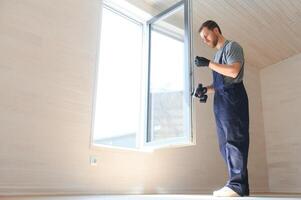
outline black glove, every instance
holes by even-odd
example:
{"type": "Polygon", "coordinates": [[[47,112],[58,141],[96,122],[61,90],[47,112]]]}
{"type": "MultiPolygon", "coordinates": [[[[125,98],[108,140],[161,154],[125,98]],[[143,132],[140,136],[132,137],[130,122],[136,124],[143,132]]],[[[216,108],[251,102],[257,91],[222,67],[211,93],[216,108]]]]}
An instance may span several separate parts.
{"type": "Polygon", "coordinates": [[[206,59],[208,58],[196,56],[195,59],[195,65],[199,67],[208,67],[210,62],[210,60],[206,59]]]}
{"type": "Polygon", "coordinates": [[[200,102],[205,103],[207,99],[208,96],[206,95],[207,91],[207,89],[205,86],[204,88],[202,84],[199,84],[198,86],[193,93],[193,97],[194,96],[198,98],[200,98],[200,102]]]}

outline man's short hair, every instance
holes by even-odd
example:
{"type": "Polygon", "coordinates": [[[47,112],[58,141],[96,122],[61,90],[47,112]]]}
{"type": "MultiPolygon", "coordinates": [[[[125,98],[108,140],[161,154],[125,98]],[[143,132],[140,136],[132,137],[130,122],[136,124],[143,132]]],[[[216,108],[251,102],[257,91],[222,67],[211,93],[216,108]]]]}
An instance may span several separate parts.
{"type": "Polygon", "coordinates": [[[208,21],[205,21],[202,25],[199,30],[199,34],[205,26],[207,28],[210,30],[213,30],[214,28],[218,28],[219,33],[222,34],[221,30],[217,23],[215,21],[211,20],[206,20],[208,21]]]}

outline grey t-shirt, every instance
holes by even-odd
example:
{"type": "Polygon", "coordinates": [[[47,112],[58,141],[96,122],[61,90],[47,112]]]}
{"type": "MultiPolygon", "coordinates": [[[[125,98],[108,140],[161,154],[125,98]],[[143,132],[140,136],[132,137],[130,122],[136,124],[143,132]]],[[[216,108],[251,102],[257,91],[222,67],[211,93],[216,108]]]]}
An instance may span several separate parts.
{"type": "Polygon", "coordinates": [[[222,48],[219,49],[216,53],[214,57],[214,61],[215,63],[219,63],[221,56],[223,56],[222,59],[222,63],[220,64],[231,64],[235,62],[240,62],[241,64],[241,69],[238,75],[234,78],[227,76],[223,75],[224,79],[224,84],[227,85],[234,83],[238,83],[242,81],[243,80],[244,68],[244,56],[243,49],[237,42],[233,41],[226,40],[222,48]],[[222,51],[224,52],[223,55],[222,55],[222,51]]]}

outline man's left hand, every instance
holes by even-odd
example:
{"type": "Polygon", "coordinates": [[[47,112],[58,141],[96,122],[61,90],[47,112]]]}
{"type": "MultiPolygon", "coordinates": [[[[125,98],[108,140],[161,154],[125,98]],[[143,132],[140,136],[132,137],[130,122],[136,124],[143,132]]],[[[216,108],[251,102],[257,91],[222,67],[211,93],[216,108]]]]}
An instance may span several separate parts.
{"type": "Polygon", "coordinates": [[[204,57],[202,57],[196,56],[195,59],[195,65],[199,67],[208,67],[210,62],[210,60],[204,57]]]}

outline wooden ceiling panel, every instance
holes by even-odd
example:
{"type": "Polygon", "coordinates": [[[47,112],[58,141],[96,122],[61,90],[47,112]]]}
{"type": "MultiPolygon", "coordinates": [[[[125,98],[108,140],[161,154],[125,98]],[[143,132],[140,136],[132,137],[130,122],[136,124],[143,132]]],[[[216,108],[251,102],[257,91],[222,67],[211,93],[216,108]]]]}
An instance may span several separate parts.
{"type": "MultiPolygon", "coordinates": [[[[193,10],[193,24],[195,35],[198,35],[197,31],[202,22],[208,19],[214,19],[220,26],[224,36],[228,39],[234,40],[238,42],[243,46],[245,53],[246,63],[256,67],[261,68],[274,64],[282,60],[295,55],[301,53],[301,0],[192,0],[193,10]]],[[[155,15],[172,5],[180,0],[126,0],[131,3],[149,8],[148,11],[155,15]]],[[[200,55],[202,52],[198,52],[200,55]]]]}
{"type": "Polygon", "coordinates": [[[281,61],[282,60],[295,55],[301,53],[301,0],[217,0],[213,1],[203,0],[193,0],[194,12],[194,26],[199,27],[204,20],[211,19],[215,20],[220,26],[225,37],[229,39],[238,41],[243,46],[246,56],[246,62],[253,66],[260,68],[262,68],[281,61]]]}

